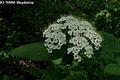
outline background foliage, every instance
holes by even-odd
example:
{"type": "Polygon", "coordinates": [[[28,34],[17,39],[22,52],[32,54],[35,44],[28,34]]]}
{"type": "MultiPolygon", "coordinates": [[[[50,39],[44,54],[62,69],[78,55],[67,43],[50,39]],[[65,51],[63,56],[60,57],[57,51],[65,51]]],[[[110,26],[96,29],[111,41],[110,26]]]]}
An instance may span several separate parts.
{"type": "Polygon", "coordinates": [[[101,54],[97,52],[96,53],[93,58],[89,60],[87,59],[80,63],[71,60],[71,56],[67,55],[68,57],[69,58],[64,57],[61,59],[63,60],[59,59],[56,61],[31,61],[23,59],[10,56],[6,55],[8,54],[6,53],[14,48],[30,43],[40,42],[44,40],[44,38],[42,38],[42,32],[46,29],[49,24],[51,24],[63,15],[74,15],[88,20],[93,23],[96,27],[98,31],[101,30],[110,33],[119,39],[120,37],[120,1],[118,0],[34,0],[35,4],[33,5],[0,5],[0,80],[63,80],[78,80],[79,77],[82,80],[119,80],[120,78],[120,67],[119,62],[120,58],[116,56],[120,56],[120,52],[116,52],[101,54]],[[110,70],[114,68],[113,72],[110,70]],[[116,75],[116,71],[118,71],[117,73],[116,75]]]}

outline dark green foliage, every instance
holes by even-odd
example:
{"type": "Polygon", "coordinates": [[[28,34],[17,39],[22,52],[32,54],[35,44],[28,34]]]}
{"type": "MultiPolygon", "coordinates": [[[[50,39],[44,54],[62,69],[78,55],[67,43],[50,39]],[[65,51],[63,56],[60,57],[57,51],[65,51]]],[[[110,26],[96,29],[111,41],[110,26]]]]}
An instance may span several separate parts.
{"type": "MultiPolygon", "coordinates": [[[[81,78],[81,77],[86,80],[120,80],[119,73],[119,59],[120,55],[119,51],[120,47],[116,47],[120,42],[117,38],[120,38],[120,1],[118,0],[34,0],[35,4],[33,5],[1,5],[0,3],[0,80],[74,80],[77,78],[81,78]],[[17,47],[19,47],[31,43],[38,43],[45,40],[42,36],[42,32],[46,29],[49,24],[51,24],[63,15],[72,15],[89,20],[92,23],[96,26],[97,30],[102,31],[106,31],[102,33],[104,38],[105,38],[105,42],[103,42],[104,47],[102,49],[101,47],[102,53],[99,53],[99,51],[96,51],[92,59],[86,59],[86,58],[80,63],[75,62],[77,61],[73,61],[73,59],[70,55],[66,55],[63,57],[53,61],[32,61],[28,68],[27,66],[26,68],[27,62],[27,60],[19,58],[13,57],[7,55],[7,52],[17,47]],[[26,65],[22,65],[18,63],[22,60],[26,63],[26,65]],[[110,33],[113,35],[108,35],[108,33],[110,33]],[[33,62],[35,66],[32,65],[33,62]]],[[[22,52],[20,49],[19,53],[22,52]]],[[[78,79],[76,80],[80,80],[82,79],[78,79]]],[[[23,1],[25,0],[20,0],[23,1]]],[[[35,56],[30,56],[33,57],[35,56]]]]}
{"type": "MultiPolygon", "coordinates": [[[[84,58],[84,60],[82,64],[74,63],[76,62],[64,63],[64,60],[63,63],[62,62],[62,58],[59,57],[65,56],[63,58],[67,56],[64,55],[66,51],[64,51],[64,47],[62,50],[57,50],[52,52],[54,53],[49,54],[44,46],[44,44],[42,43],[34,43],[19,47],[12,50],[8,52],[9,55],[13,55],[14,56],[23,58],[28,59],[35,61],[52,61],[54,64],[55,65],[53,66],[58,65],[56,68],[59,69],[61,69],[66,73],[64,74],[69,75],[68,77],[63,80],[75,80],[79,79],[86,80],[92,79],[95,80],[95,77],[104,78],[105,77],[99,76],[99,74],[103,74],[104,71],[110,74],[117,75],[119,75],[119,61],[120,63],[119,57],[115,59],[118,61],[118,65],[116,64],[111,64],[111,63],[116,61],[110,56],[108,56],[114,52],[120,52],[119,50],[120,44],[117,38],[116,38],[110,34],[102,31],[101,33],[104,39],[103,43],[102,44],[101,51],[100,49],[98,53],[97,51],[96,54],[92,59],[88,59],[90,60],[84,58]],[[109,64],[103,69],[102,69],[104,65],[105,64],[109,64]],[[60,65],[59,64],[65,64],[67,65],[66,66],[60,65]],[[98,73],[98,72],[102,70],[102,72],[100,73],[98,73]],[[92,76],[87,75],[87,73],[91,75],[92,76]],[[110,42],[111,40],[112,42],[112,43],[110,42]],[[102,54],[102,55],[100,54],[101,52],[102,54]],[[105,53],[109,53],[109,55],[108,54],[105,53]],[[100,55],[100,57],[97,56],[100,55]],[[70,65],[71,63],[73,65],[70,65]],[[87,79],[87,76],[89,78],[87,79]],[[52,60],[55,59],[57,60],[52,60]],[[111,69],[114,68],[113,70],[111,69]],[[103,63],[102,61],[103,59],[103,63]],[[67,71],[64,71],[65,70],[67,71]],[[84,70],[86,71],[83,71],[84,70]],[[81,72],[78,72],[79,71],[81,72]],[[72,77],[69,77],[70,76],[72,77]]],[[[45,74],[44,80],[58,80],[60,79],[55,77],[60,75],[56,75],[56,73],[49,73],[49,70],[47,70],[48,72],[46,76],[45,74]]],[[[65,58],[67,61],[68,62],[69,58],[65,58]]],[[[40,73],[38,72],[42,70],[37,71],[34,73],[40,73]]],[[[54,69],[56,67],[51,67],[54,69]]],[[[61,72],[58,73],[62,74],[61,72]]]]}
{"type": "Polygon", "coordinates": [[[116,63],[113,63],[106,65],[104,71],[112,75],[115,75],[120,76],[120,57],[117,57],[116,59],[116,63]]]}
{"type": "Polygon", "coordinates": [[[102,48],[101,52],[103,53],[107,53],[120,52],[120,44],[119,40],[112,35],[105,32],[101,32],[102,36],[103,36],[103,40],[104,40],[102,44],[102,48]]]}
{"type": "Polygon", "coordinates": [[[41,43],[33,43],[19,47],[12,50],[7,53],[9,55],[10,55],[23,58],[35,61],[48,61],[56,59],[61,57],[65,55],[66,51],[64,48],[61,50],[55,50],[51,53],[53,54],[48,53],[47,49],[46,48],[45,46],[44,48],[44,43],[43,42],[41,43]]]}
{"type": "Polygon", "coordinates": [[[87,79],[85,74],[84,74],[80,72],[76,72],[78,73],[74,73],[73,75],[68,77],[62,80],[86,80],[87,79]]]}

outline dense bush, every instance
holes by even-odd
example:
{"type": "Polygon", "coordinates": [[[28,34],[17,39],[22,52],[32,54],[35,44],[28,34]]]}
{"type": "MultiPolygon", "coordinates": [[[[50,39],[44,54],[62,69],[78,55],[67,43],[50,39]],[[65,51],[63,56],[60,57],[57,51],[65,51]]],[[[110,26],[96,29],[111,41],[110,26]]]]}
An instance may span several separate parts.
{"type": "MultiPolygon", "coordinates": [[[[104,31],[109,33],[113,35],[118,38],[120,38],[120,1],[118,0],[34,0],[35,4],[33,5],[0,5],[0,80],[63,80],[75,80],[74,75],[77,78],[81,78],[81,80],[119,80],[120,73],[119,64],[119,58],[116,59],[116,56],[120,56],[119,52],[112,51],[114,52],[110,53],[107,53],[101,54],[97,52],[96,53],[92,59],[88,60],[87,59],[80,63],[71,60],[71,56],[67,56],[69,57],[67,59],[65,55],[61,61],[61,58],[54,61],[31,61],[15,57],[9,56],[7,55],[8,51],[9,51],[15,48],[29,43],[42,42],[43,42],[44,38],[42,36],[43,31],[47,28],[48,25],[53,23],[54,22],[63,15],[73,15],[88,20],[93,24],[95,25],[98,31],[104,31]],[[114,68],[118,70],[118,72],[116,73],[111,71],[108,69],[112,69],[114,68]],[[105,68],[106,64],[108,68],[105,68]],[[77,76],[78,75],[83,75],[81,76],[77,76]],[[116,66],[117,64],[117,68],[115,68],[116,66]]],[[[110,48],[113,49],[113,47],[110,48]]]]}

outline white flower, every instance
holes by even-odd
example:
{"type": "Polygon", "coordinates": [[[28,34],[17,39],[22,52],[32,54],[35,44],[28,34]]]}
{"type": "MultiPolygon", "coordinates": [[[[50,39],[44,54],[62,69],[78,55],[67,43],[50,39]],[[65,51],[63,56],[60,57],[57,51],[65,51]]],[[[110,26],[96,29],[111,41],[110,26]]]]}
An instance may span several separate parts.
{"type": "Polygon", "coordinates": [[[79,55],[81,55],[81,51],[84,50],[84,55],[88,57],[88,58],[92,58],[92,56],[94,53],[94,49],[98,51],[101,46],[101,44],[103,40],[99,33],[95,31],[95,29],[89,22],[84,20],[80,20],[72,16],[64,16],[57,20],[57,23],[55,23],[49,26],[48,29],[46,29],[43,33],[43,37],[44,37],[48,38],[45,41],[45,42],[44,46],[47,47],[48,52],[51,53],[52,53],[53,50],[57,49],[61,49],[61,48],[65,43],[66,45],[66,33],[63,32],[63,31],[67,30],[68,31],[67,34],[70,36],[69,39],[69,43],[73,45],[73,47],[68,47],[67,50],[67,54],[68,54],[72,53],[75,60],[77,60],[79,63],[82,59],[83,58],[79,55]]]}

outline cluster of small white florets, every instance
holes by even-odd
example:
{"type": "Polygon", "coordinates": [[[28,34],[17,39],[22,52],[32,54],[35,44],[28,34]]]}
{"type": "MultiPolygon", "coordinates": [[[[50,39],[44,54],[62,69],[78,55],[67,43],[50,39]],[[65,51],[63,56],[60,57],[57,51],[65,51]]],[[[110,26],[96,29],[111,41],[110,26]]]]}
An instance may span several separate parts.
{"type": "Polygon", "coordinates": [[[68,50],[67,54],[73,53],[74,58],[76,61],[77,59],[79,63],[80,62],[82,58],[81,58],[80,54],[83,49],[86,51],[84,51],[84,55],[85,55],[89,58],[91,58],[95,47],[95,50],[98,50],[100,46],[101,48],[101,43],[103,40],[99,33],[97,33],[93,27],[89,22],[84,20],[80,20],[72,16],[68,16],[66,17],[61,17],[61,18],[57,20],[57,23],[50,25],[48,29],[47,29],[43,32],[43,36],[47,38],[45,41],[45,43],[46,41],[45,46],[49,48],[47,48],[49,53],[52,53],[52,50],[56,49],[60,49],[63,44],[66,44],[66,34],[61,30],[66,30],[66,29],[68,30],[67,35],[68,33],[70,37],[69,42],[70,44],[74,44],[72,45],[74,46],[67,49],[68,50]],[[93,48],[91,44],[95,45],[94,46],[93,48]]]}
{"type": "Polygon", "coordinates": [[[49,53],[53,53],[51,52],[55,49],[60,49],[64,43],[65,45],[66,43],[66,35],[65,34],[61,32],[61,29],[62,25],[60,24],[54,24],[50,25],[48,29],[47,29],[43,32],[43,36],[47,38],[45,41],[45,42],[44,46],[49,47],[47,49],[49,53]]]}

